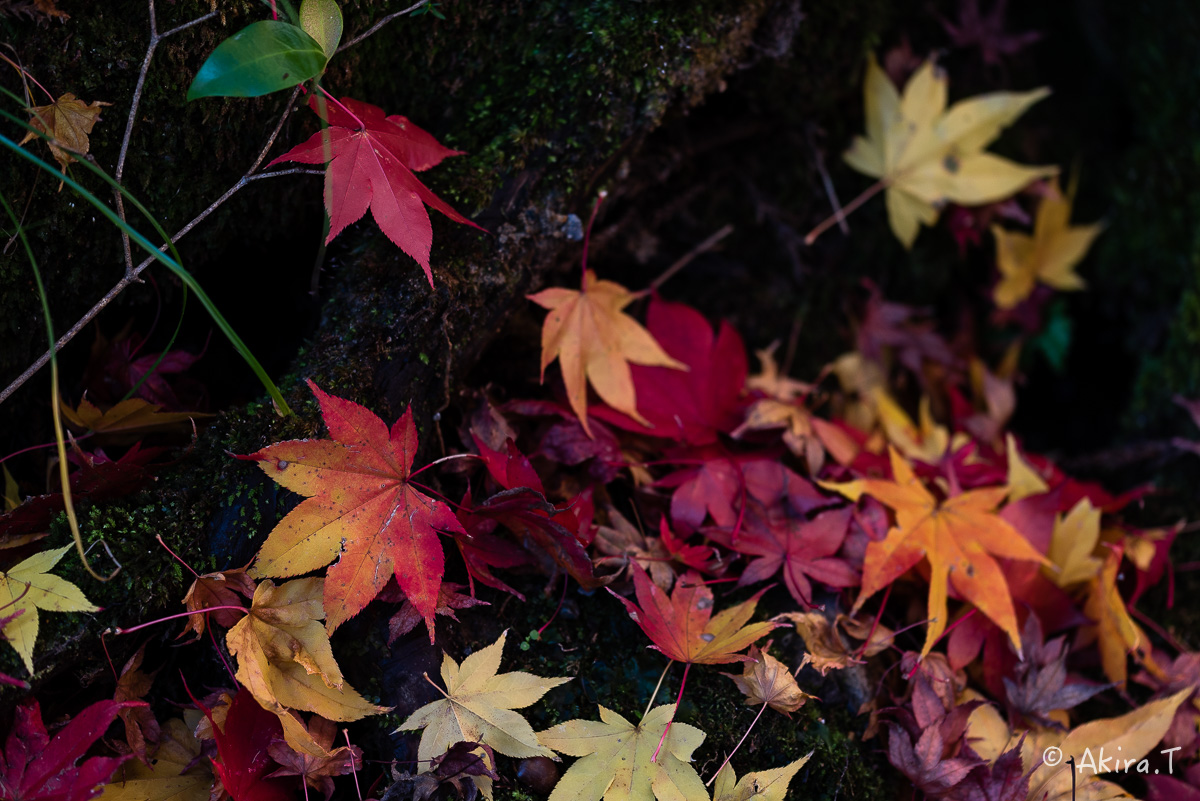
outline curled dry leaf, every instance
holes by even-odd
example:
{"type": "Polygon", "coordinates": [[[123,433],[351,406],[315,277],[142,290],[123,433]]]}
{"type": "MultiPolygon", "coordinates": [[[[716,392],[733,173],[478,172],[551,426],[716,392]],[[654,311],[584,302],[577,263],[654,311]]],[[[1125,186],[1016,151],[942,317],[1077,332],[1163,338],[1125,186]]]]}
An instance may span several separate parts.
{"type": "Polygon", "coordinates": [[[792,623],[805,642],[807,651],[801,664],[801,668],[810,664],[824,676],[832,669],[843,669],[861,661],[853,656],[841,639],[831,622],[819,611],[796,613],[787,613],[774,618],[778,621],[786,621],[792,623]]]}
{"type": "Polygon", "coordinates": [[[789,716],[803,706],[808,699],[816,697],[802,691],[788,667],[768,653],[771,644],[770,640],[762,650],[755,646],[750,647],[749,656],[756,661],[744,663],[743,675],[724,674],[734,681],[740,691],[747,696],[746,705],[757,706],[765,703],[775,710],[789,716]]]}
{"type": "Polygon", "coordinates": [[[713,801],[784,801],[789,784],[798,771],[812,758],[813,751],[803,757],[783,767],[748,774],[738,780],[731,764],[727,762],[718,773],[715,782],[712,797],[713,801]]]}
{"type": "Polygon", "coordinates": [[[193,631],[198,639],[203,633],[210,614],[213,623],[229,629],[242,618],[242,613],[232,609],[220,609],[210,612],[204,611],[211,607],[224,606],[241,606],[255,594],[255,583],[246,573],[245,568],[238,568],[198,576],[191,585],[183,601],[187,609],[195,614],[189,615],[187,624],[178,636],[182,637],[189,631],[193,631]]]}
{"type": "Polygon", "coordinates": [[[27,131],[21,145],[37,137],[39,133],[48,136],[47,144],[54,158],[60,165],[64,174],[68,165],[75,160],[74,155],[86,155],[90,149],[90,134],[100,115],[102,108],[112,104],[101,101],[94,101],[89,104],[79,99],[72,93],[66,93],[50,104],[25,109],[31,116],[29,124],[35,131],[27,131]]]}

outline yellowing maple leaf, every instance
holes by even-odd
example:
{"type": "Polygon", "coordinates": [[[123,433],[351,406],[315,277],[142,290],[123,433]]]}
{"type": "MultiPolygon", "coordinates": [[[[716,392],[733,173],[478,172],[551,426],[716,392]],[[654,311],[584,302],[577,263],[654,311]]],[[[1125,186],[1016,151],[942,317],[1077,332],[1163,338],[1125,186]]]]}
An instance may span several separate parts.
{"type": "Polygon", "coordinates": [[[1010,590],[995,557],[1046,563],[1046,559],[1014,528],[993,512],[1007,493],[1007,487],[977,488],[939,501],[918,479],[910,466],[895,449],[889,449],[894,480],[862,479],[839,484],[822,482],[822,486],[856,500],[863,494],[868,494],[895,510],[896,524],[882,541],[869,542],[864,561],[862,590],[853,608],[856,612],[867,599],[926,558],[931,568],[928,614],[931,619],[921,656],[927,655],[948,624],[948,593],[951,586],[1008,634],[1015,649],[1021,654],[1020,636],[1010,590]]]}
{"type": "Polygon", "coordinates": [[[1048,556],[1058,570],[1044,568],[1044,574],[1059,586],[1063,588],[1092,579],[1100,571],[1103,561],[1092,555],[1100,539],[1101,511],[1092,506],[1089,499],[1084,497],[1065,515],[1056,514],[1048,556]]]}
{"type": "Polygon", "coordinates": [[[1072,201],[1071,194],[1064,196],[1054,180],[1049,194],[1043,197],[1038,208],[1033,235],[1008,231],[994,224],[991,229],[996,243],[996,259],[1001,278],[994,291],[995,304],[1002,309],[1011,309],[1030,296],[1038,282],[1061,291],[1083,290],[1085,284],[1075,271],[1076,265],[1081,261],[1103,228],[1101,224],[1069,226],[1072,201]]]}
{"type": "Polygon", "coordinates": [[[513,710],[526,707],[536,702],[549,690],[570,680],[570,678],[545,678],[523,672],[497,674],[507,634],[506,630],[494,644],[466,656],[461,665],[446,654],[441,669],[445,697],[419,708],[400,726],[399,730],[424,729],[418,749],[418,760],[424,763],[445,753],[450,746],[463,741],[487,744],[501,754],[517,758],[552,757],[552,752],[542,744],[525,718],[513,710]]]}
{"type": "Polygon", "coordinates": [[[1109,680],[1123,688],[1127,678],[1127,655],[1133,653],[1143,660],[1152,658],[1142,650],[1148,641],[1140,628],[1132,619],[1117,586],[1118,574],[1123,554],[1119,546],[1110,550],[1098,572],[1091,577],[1088,584],[1088,596],[1083,608],[1083,614],[1096,624],[1082,627],[1076,645],[1087,645],[1096,641],[1100,652],[1102,667],[1109,680]]]}
{"type": "Polygon", "coordinates": [[[873,56],[869,60],[865,82],[866,135],[857,137],[843,157],[851,167],[879,180],[885,191],[891,229],[906,248],[911,246],[922,224],[933,225],[943,204],[982,205],[1006,198],[1036,179],[1056,174],[1056,167],[1026,167],[983,151],[1002,131],[1050,91],[1044,88],[1022,93],[997,92],[961,101],[947,109],[947,79],[930,59],[907,82],[902,97],[873,56]]]}
{"type": "Polygon", "coordinates": [[[292,749],[320,757],[328,756],[328,752],[315,741],[300,720],[288,710],[295,709],[310,711],[332,721],[351,721],[389,710],[369,703],[345,682],[333,655],[325,627],[319,622],[324,616],[322,601],[324,578],[307,578],[290,581],[278,586],[267,579],[256,588],[249,613],[226,634],[226,645],[238,660],[237,680],[250,691],[262,707],[278,715],[283,725],[285,738],[292,749]]]}
{"type": "MultiPolygon", "coordinates": [[[[112,104],[96,100],[89,104],[79,99],[72,93],[66,93],[50,104],[29,108],[25,111],[31,115],[30,126],[40,133],[46,134],[49,138],[47,143],[55,160],[59,163],[64,174],[67,166],[75,160],[72,154],[88,154],[90,147],[89,137],[103,107],[112,104]]],[[[38,133],[29,130],[21,142],[21,145],[37,137],[38,133]]]]}
{"type": "Polygon", "coordinates": [[[0,635],[16,649],[29,673],[34,673],[32,655],[38,631],[38,609],[57,612],[96,612],[98,608],[90,603],[79,588],[63,579],[48,573],[69,549],[70,545],[60,548],[37,553],[18,564],[6,572],[0,571],[0,617],[7,617],[16,613],[0,631],[0,635]]]}
{"type": "Polygon", "coordinates": [[[1014,437],[1011,433],[1006,435],[1007,473],[1008,498],[1010,502],[1015,502],[1031,496],[1046,493],[1050,489],[1043,479],[1020,454],[1014,437]]]}
{"type": "Polygon", "coordinates": [[[659,366],[687,371],[689,367],[668,355],[649,332],[622,310],[638,296],[615,282],[597,279],[593,271],[587,270],[581,291],[553,287],[527,297],[549,311],[542,332],[541,375],[557,357],[560,365],[570,405],[590,436],[587,415],[587,385],[589,381],[598,394],[608,405],[646,426],[652,426],[636,409],[636,394],[629,365],[659,366]]]}
{"type": "Polygon", "coordinates": [[[212,415],[195,412],[162,412],[159,407],[140,398],[127,399],[104,411],[90,402],[87,398],[82,398],[77,409],[73,409],[60,399],[60,405],[62,412],[69,422],[80,429],[102,434],[140,434],[177,427],[194,419],[208,417],[212,415]]]}
{"type": "Polygon", "coordinates": [[[792,779],[811,757],[813,752],[785,766],[779,768],[747,774],[738,780],[731,764],[727,762],[717,774],[713,792],[713,801],[783,801],[787,793],[787,789],[792,779]]]}
{"type": "Polygon", "coordinates": [[[606,707],[599,706],[600,722],[577,719],[559,724],[537,735],[539,742],[559,753],[580,757],[559,780],[548,801],[654,801],[708,801],[708,793],[695,769],[690,764],[692,754],[705,738],[704,732],[692,726],[677,722],[670,726],[675,709],[673,704],[656,707],[636,726],[606,707]],[[662,741],[657,761],[651,760],[662,741]]]}

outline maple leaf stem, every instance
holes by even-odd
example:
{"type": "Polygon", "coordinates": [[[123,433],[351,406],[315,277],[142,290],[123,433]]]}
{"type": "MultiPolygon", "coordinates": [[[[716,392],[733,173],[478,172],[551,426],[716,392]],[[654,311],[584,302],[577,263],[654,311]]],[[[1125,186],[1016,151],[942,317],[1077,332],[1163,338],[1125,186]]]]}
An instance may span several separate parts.
{"type": "Polygon", "coordinates": [[[440,687],[434,682],[430,679],[427,672],[423,672],[423,677],[427,682],[441,693],[444,697],[448,698],[450,697],[445,690],[440,687]]]}
{"type": "Polygon", "coordinates": [[[805,236],[804,241],[805,246],[811,246],[818,237],[835,224],[843,224],[846,217],[889,185],[883,179],[875,183],[833,214],[820,223],[805,236]]]}
{"type": "Polygon", "coordinates": [[[893,587],[890,583],[887,587],[878,611],[874,618],[866,639],[861,647],[854,653],[854,658],[858,660],[869,646],[872,638],[877,628],[893,587]]]}
{"type": "Polygon", "coordinates": [[[26,78],[45,93],[53,104],[56,98],[30,73],[24,68],[7,57],[0,53],[0,58],[19,72],[23,82],[26,78]]]}
{"type": "Polygon", "coordinates": [[[670,719],[667,724],[651,759],[651,763],[656,763],[659,754],[674,721],[674,717],[678,710],[678,706],[682,698],[691,662],[686,662],[679,692],[670,719]]]}
{"type": "Polygon", "coordinates": [[[669,660],[660,677],[649,699],[647,707],[643,713],[642,718],[644,720],[651,710],[655,700],[666,676],[675,660],[669,660]]]}
{"type": "Polygon", "coordinates": [[[564,604],[570,577],[569,573],[564,572],[564,580],[562,592],[558,603],[550,618],[537,631],[539,638],[545,630],[552,624],[564,604]]]}
{"type": "Polygon", "coordinates": [[[215,649],[222,663],[234,684],[236,687],[237,683],[236,675],[226,659],[224,654],[217,641],[213,627],[210,625],[206,626],[215,649]]]}
{"type": "Polygon", "coordinates": [[[318,84],[313,87],[319,92],[324,99],[332,103],[347,114],[357,122],[361,129],[365,130],[367,126],[358,116],[318,84]]]}
{"type": "Polygon", "coordinates": [[[113,633],[119,635],[131,633],[156,624],[191,616],[198,614],[206,614],[211,611],[232,610],[242,611],[247,613],[250,611],[246,607],[231,605],[216,606],[208,607],[202,610],[179,613],[140,624],[130,628],[117,628],[113,629],[113,633]]]}
{"type": "Polygon", "coordinates": [[[357,777],[357,773],[361,768],[361,764],[356,764],[356,758],[353,746],[349,737],[349,733],[347,728],[343,728],[342,732],[347,743],[348,754],[350,759],[350,764],[356,787],[356,790],[359,800],[362,801],[362,797],[361,788],[357,777]]]}
{"type": "Polygon", "coordinates": [[[1135,617],[1161,637],[1181,654],[1188,652],[1189,649],[1185,646],[1158,623],[1144,613],[1132,606],[1128,606],[1128,610],[1133,617],[1135,617]]]}
{"type": "Polygon", "coordinates": [[[586,291],[587,275],[587,260],[590,242],[590,237],[593,226],[601,204],[607,196],[607,191],[602,190],[598,195],[587,224],[584,234],[584,238],[583,251],[581,259],[581,292],[586,291]]]}
{"type": "MultiPolygon", "coordinates": [[[[272,14],[272,19],[278,21],[278,14],[276,0],[269,0],[269,2],[272,14]]],[[[307,789],[306,791],[306,799],[307,797],[307,789]]]]}
{"type": "Polygon", "coordinates": [[[413,472],[409,476],[410,480],[424,471],[439,464],[458,459],[477,459],[482,460],[482,457],[476,454],[462,453],[464,454],[453,454],[442,457],[432,462],[413,472]]]}
{"type": "Polygon", "coordinates": [[[729,763],[733,756],[740,748],[769,704],[764,702],[757,714],[738,743],[725,759],[716,772],[705,784],[706,787],[711,786],[724,767],[729,763]]]}
{"type": "Polygon", "coordinates": [[[160,545],[174,558],[198,579],[200,576],[188,563],[179,556],[168,546],[166,544],[159,533],[156,538],[160,545]]]}

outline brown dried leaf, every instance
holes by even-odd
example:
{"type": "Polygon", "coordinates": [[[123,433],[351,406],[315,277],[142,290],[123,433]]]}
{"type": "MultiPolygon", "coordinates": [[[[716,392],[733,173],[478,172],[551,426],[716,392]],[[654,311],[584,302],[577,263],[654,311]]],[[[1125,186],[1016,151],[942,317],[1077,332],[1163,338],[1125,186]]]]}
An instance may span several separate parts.
{"type": "Polygon", "coordinates": [[[770,640],[761,651],[756,645],[751,647],[749,654],[756,661],[744,663],[743,675],[724,674],[734,681],[740,691],[747,696],[746,705],[757,706],[765,703],[775,710],[788,716],[803,706],[808,699],[816,697],[801,690],[787,666],[767,653],[771,644],[770,640]]]}

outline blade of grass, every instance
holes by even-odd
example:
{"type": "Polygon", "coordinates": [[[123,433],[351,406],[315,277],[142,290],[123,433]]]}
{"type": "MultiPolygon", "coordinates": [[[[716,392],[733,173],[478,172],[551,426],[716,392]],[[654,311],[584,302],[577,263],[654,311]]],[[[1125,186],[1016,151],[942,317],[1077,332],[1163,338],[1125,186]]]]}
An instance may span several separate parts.
{"type": "MultiPolygon", "coordinates": [[[[107,577],[102,576],[93,569],[87,559],[71,495],[64,429],[62,423],[59,399],[59,385],[57,359],[51,356],[51,404],[59,462],[60,479],[66,512],[76,547],[83,565],[89,574],[103,583],[114,577],[120,570],[119,566],[107,577]]],[[[52,319],[44,286],[34,253],[22,226],[6,197],[0,192],[0,204],[12,222],[26,252],[34,277],[42,307],[49,341],[52,348],[55,341],[52,319]]]]}

